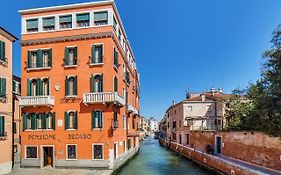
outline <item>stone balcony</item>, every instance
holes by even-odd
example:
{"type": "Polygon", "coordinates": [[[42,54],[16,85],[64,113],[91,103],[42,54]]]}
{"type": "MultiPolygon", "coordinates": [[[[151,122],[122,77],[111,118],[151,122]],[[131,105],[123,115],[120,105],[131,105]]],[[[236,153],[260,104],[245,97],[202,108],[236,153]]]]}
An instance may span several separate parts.
{"type": "Polygon", "coordinates": [[[127,108],[127,113],[132,113],[132,115],[138,115],[138,111],[134,106],[129,104],[127,108]]]}
{"type": "Polygon", "coordinates": [[[125,99],[121,95],[116,92],[99,92],[97,93],[85,93],[83,96],[83,103],[86,104],[93,104],[104,103],[104,104],[108,103],[112,103],[116,104],[120,106],[124,106],[125,104],[125,99]]]}
{"type": "Polygon", "coordinates": [[[32,107],[43,106],[50,106],[48,107],[54,106],[54,97],[50,96],[23,96],[19,98],[19,105],[23,107],[34,106],[32,107]]]}

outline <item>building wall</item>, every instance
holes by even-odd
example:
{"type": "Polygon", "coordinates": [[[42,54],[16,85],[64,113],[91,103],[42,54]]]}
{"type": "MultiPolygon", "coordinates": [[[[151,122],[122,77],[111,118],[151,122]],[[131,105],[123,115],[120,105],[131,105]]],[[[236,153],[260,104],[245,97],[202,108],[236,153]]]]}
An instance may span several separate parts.
{"type": "Polygon", "coordinates": [[[8,62],[7,66],[0,65],[0,77],[5,78],[6,80],[6,101],[0,101],[0,115],[5,117],[5,132],[7,132],[7,136],[4,140],[0,140],[0,174],[3,173],[7,173],[11,171],[12,165],[12,137],[13,139],[12,132],[12,42],[6,38],[4,36],[0,35],[0,40],[5,42],[5,55],[8,60],[8,62]],[[5,150],[7,151],[2,151],[5,150]]]}
{"type": "Polygon", "coordinates": [[[13,147],[14,157],[14,166],[18,167],[20,163],[21,157],[21,152],[20,135],[21,131],[22,132],[20,116],[21,118],[21,112],[19,104],[19,100],[17,95],[14,95],[13,100],[14,100],[13,104],[14,106],[13,117],[14,117],[13,121],[16,126],[15,129],[16,129],[14,135],[13,147]]]}
{"type": "MultiPolygon", "coordinates": [[[[54,107],[26,107],[22,109],[22,113],[26,113],[33,112],[37,113],[42,112],[56,112],[56,130],[35,130],[25,131],[21,133],[22,143],[22,166],[41,166],[43,155],[41,147],[46,146],[54,146],[55,166],[104,167],[108,167],[110,162],[112,162],[114,143],[118,144],[118,157],[125,153],[123,141],[125,141],[127,146],[127,139],[131,139],[131,148],[137,146],[139,142],[137,134],[138,120],[138,116],[131,113],[127,113],[126,106],[116,107],[112,104],[107,105],[103,104],[91,104],[85,105],[82,101],[84,93],[90,93],[90,75],[96,73],[103,74],[103,92],[114,92],[114,76],[118,76],[118,93],[124,97],[123,88],[127,89],[128,93],[128,104],[132,104],[139,111],[139,99],[134,89],[137,82],[136,78],[137,74],[136,70],[126,66],[130,73],[131,81],[130,85],[123,81],[122,66],[126,64],[124,55],[126,55],[112,26],[101,26],[99,27],[91,27],[85,28],[27,34],[22,34],[22,41],[35,40],[39,40],[49,38],[54,38],[78,36],[85,34],[101,34],[101,37],[83,39],[30,45],[22,45],[22,96],[27,96],[27,79],[36,78],[49,77],[50,83],[50,95],[54,97],[55,101],[54,107]],[[52,48],[52,69],[48,70],[30,71],[26,71],[28,56],[28,50],[37,49],[42,48],[52,48]],[[64,68],[64,51],[66,46],[76,46],[78,51],[78,67],[74,68],[64,68]],[[65,100],[65,77],[69,75],[74,75],[78,77],[77,90],[77,98],[70,100],[65,100]],[[102,65],[96,66],[90,66],[89,62],[91,55],[91,46],[98,43],[103,43],[104,60],[102,65]],[[78,112],[78,129],[73,131],[65,130],[64,125],[64,111],[74,110],[78,112]],[[91,112],[98,109],[103,111],[103,129],[91,130],[91,112]],[[93,160],[92,148],[92,144],[103,144],[104,148],[104,160],[93,160]],[[77,144],[77,160],[66,160],[66,144],[77,144]],[[34,145],[38,147],[38,154],[37,159],[26,159],[25,147],[29,145],[34,145]],[[117,71],[113,66],[113,59],[114,47],[119,51],[119,67],[117,71]],[[113,113],[115,107],[117,111],[119,124],[118,129],[113,129],[113,113]],[[123,116],[127,116],[127,121],[129,129],[123,129],[123,116]],[[127,133],[133,133],[135,136],[127,138],[127,133]],[[105,36],[106,32],[113,33],[113,36],[105,36]],[[135,127],[133,128],[133,121],[135,127]]],[[[62,10],[33,14],[23,15],[23,20],[30,17],[69,13],[74,12],[112,8],[112,6],[99,6],[88,8],[78,8],[70,10],[62,10]]],[[[112,9],[108,11],[112,15],[112,9]]]]}
{"type": "Polygon", "coordinates": [[[265,134],[258,132],[205,132],[197,131],[199,132],[192,131],[194,132],[190,132],[190,146],[198,148],[204,150],[206,145],[209,144],[215,145],[215,136],[222,136],[222,153],[223,155],[231,157],[259,165],[281,171],[281,165],[280,167],[281,161],[280,157],[281,155],[281,142],[279,138],[275,137],[271,137],[265,134]]]}

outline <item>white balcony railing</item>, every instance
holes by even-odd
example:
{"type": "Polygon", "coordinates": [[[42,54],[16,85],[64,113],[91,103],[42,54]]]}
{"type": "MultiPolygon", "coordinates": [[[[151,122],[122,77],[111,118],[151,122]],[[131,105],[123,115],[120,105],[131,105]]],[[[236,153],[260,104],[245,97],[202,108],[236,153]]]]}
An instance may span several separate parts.
{"type": "Polygon", "coordinates": [[[54,98],[51,96],[24,96],[20,97],[19,101],[19,105],[22,106],[54,106],[54,98]]]}
{"type": "Polygon", "coordinates": [[[132,112],[132,115],[138,115],[138,111],[134,106],[129,104],[127,108],[127,112],[130,113],[132,112]]]}
{"type": "Polygon", "coordinates": [[[121,95],[116,92],[100,92],[98,93],[85,93],[83,97],[83,103],[87,104],[96,103],[117,103],[122,106],[126,105],[125,104],[125,100],[121,95]]]}

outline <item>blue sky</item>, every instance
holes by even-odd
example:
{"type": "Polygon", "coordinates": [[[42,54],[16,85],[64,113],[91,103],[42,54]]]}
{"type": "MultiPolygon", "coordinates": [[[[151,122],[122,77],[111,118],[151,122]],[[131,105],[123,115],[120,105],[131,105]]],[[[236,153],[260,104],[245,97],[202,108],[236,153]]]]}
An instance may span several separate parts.
{"type": "MultiPolygon", "coordinates": [[[[266,48],[270,47],[271,34],[277,25],[281,23],[281,1],[277,0],[227,0],[175,0],[171,1],[165,0],[143,0],[139,1],[125,0],[115,0],[116,3],[136,58],[137,66],[141,75],[141,115],[148,117],[162,118],[164,112],[174,99],[177,102],[185,98],[185,92],[190,91],[194,92],[203,91],[212,87],[223,87],[224,92],[230,93],[232,89],[238,87],[245,87],[249,81],[254,81],[260,76],[260,64],[262,61],[261,55],[266,48]]],[[[20,17],[17,11],[21,9],[33,8],[83,2],[89,2],[90,0],[10,0],[5,2],[0,12],[0,25],[15,35],[20,39],[20,17]]],[[[14,74],[20,75],[20,47],[19,42],[14,44],[14,74]]]]}

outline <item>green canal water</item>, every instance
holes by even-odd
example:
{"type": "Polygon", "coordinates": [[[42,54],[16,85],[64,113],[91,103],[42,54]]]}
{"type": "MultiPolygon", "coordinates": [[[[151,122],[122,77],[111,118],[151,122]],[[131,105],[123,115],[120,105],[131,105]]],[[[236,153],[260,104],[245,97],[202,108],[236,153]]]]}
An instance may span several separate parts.
{"type": "Polygon", "coordinates": [[[211,173],[195,165],[190,161],[177,155],[173,152],[168,150],[160,145],[157,139],[149,138],[142,143],[140,151],[138,155],[134,158],[129,161],[128,164],[123,167],[118,174],[121,175],[210,175],[211,173]]]}

